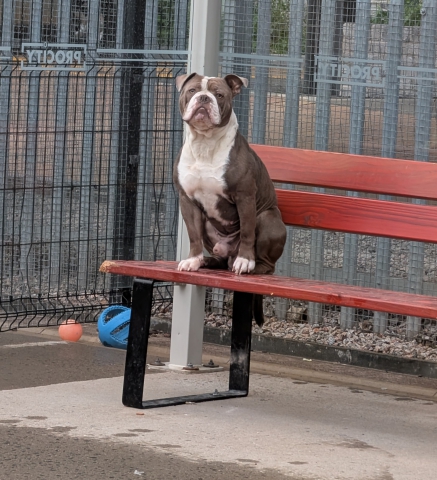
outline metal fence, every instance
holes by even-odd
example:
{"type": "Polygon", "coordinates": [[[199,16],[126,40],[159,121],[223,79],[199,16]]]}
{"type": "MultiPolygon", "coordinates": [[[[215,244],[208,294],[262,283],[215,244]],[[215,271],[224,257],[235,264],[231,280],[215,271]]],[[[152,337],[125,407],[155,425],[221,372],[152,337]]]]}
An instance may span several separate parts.
{"type": "MultiPolygon", "coordinates": [[[[0,0],[1,69],[0,86],[0,331],[21,326],[55,324],[68,317],[92,322],[104,306],[113,303],[129,303],[131,279],[105,276],[97,271],[105,258],[142,259],[174,259],[177,224],[177,201],[172,183],[172,161],[182,142],[182,124],[176,109],[174,77],[186,70],[188,1],[150,1],[137,5],[121,0],[99,2],[76,0],[0,0]]],[[[156,309],[165,309],[172,298],[165,284],[156,290],[156,309]]]]}
{"type": "MultiPolygon", "coordinates": [[[[241,131],[254,143],[429,161],[437,161],[436,98],[436,36],[437,4],[436,0],[391,0],[388,4],[367,0],[274,0],[242,1],[224,0],[221,69],[223,73],[233,72],[251,79],[251,88],[237,98],[236,107],[241,131]]],[[[366,286],[437,295],[436,259],[437,255],[436,245],[319,231],[308,232],[302,229],[289,228],[286,249],[277,266],[277,272],[306,278],[323,279],[366,286]]],[[[344,328],[354,327],[377,333],[388,331],[409,338],[425,331],[437,342],[437,329],[434,321],[380,313],[278,300],[265,307],[271,316],[282,321],[319,324],[339,324],[344,328]]],[[[226,316],[226,302],[222,302],[221,292],[213,291],[211,298],[212,311],[226,316]]]]}
{"type": "MultiPolygon", "coordinates": [[[[0,75],[0,330],[20,325],[55,323],[69,315],[91,322],[105,304],[130,301],[130,279],[102,277],[97,268],[104,258],[174,259],[177,222],[177,203],[171,179],[172,162],[182,142],[182,127],[177,108],[173,78],[186,69],[189,0],[147,0],[138,6],[124,0],[102,2],[74,0],[0,0],[1,22],[0,75]]],[[[388,4],[365,0],[222,0],[221,74],[232,72],[250,79],[250,86],[236,98],[235,108],[242,133],[255,143],[431,161],[437,160],[436,99],[436,0],[391,0],[388,4]]],[[[276,269],[278,273],[437,295],[436,246],[378,238],[289,228],[286,250],[276,269]]],[[[435,321],[277,300],[265,304],[267,314],[286,323],[325,323],[410,336],[426,331],[437,337],[435,321]]],[[[215,290],[207,296],[208,315],[227,317],[227,293],[215,290]]],[[[165,312],[171,308],[171,290],[165,286],[157,290],[157,308],[165,312]]]]}

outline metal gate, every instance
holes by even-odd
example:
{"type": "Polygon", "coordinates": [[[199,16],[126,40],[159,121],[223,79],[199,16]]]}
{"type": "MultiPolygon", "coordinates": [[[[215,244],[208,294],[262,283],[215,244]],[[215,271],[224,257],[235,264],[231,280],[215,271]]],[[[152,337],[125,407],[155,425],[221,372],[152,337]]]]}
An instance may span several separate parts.
{"type": "MultiPolygon", "coordinates": [[[[71,317],[84,321],[93,321],[100,310],[109,303],[129,303],[130,279],[105,277],[97,271],[105,258],[144,259],[172,259],[175,255],[175,238],[177,227],[177,202],[172,183],[172,161],[182,141],[182,126],[176,108],[174,77],[186,69],[189,1],[149,0],[145,2],[130,2],[123,0],[0,0],[0,269],[0,331],[23,326],[56,324],[63,318],[71,317]]],[[[157,290],[156,309],[165,309],[171,297],[164,285],[157,290]]]]}

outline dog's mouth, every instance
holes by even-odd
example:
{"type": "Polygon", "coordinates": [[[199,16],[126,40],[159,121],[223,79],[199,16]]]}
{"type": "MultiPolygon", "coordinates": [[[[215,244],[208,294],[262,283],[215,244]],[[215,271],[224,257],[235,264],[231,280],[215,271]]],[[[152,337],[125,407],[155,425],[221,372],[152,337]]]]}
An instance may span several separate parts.
{"type": "Polygon", "coordinates": [[[192,118],[196,121],[202,121],[209,117],[208,111],[207,111],[205,107],[201,106],[195,111],[195,112],[192,118]]]}

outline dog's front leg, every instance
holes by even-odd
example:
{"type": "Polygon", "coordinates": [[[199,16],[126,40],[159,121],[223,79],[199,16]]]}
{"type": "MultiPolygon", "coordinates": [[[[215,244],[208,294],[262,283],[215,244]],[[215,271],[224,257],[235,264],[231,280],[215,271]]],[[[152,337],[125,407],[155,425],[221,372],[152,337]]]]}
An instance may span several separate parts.
{"type": "Polygon", "coordinates": [[[238,255],[233,264],[232,270],[238,274],[249,273],[255,269],[255,241],[256,219],[256,200],[255,191],[253,195],[247,195],[247,192],[243,192],[235,196],[235,201],[240,221],[240,243],[238,255]]]}
{"type": "Polygon", "coordinates": [[[186,194],[181,192],[180,197],[180,208],[187,228],[190,244],[190,250],[188,258],[179,262],[178,270],[183,271],[196,271],[204,265],[203,248],[203,231],[204,227],[201,210],[188,198],[186,194]]]}

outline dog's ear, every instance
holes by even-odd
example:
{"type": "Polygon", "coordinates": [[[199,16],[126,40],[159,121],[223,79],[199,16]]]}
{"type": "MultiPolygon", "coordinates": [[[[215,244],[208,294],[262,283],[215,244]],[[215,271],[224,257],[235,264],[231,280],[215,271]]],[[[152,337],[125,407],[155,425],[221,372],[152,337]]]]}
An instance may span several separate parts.
{"type": "Polygon", "coordinates": [[[186,82],[196,75],[195,71],[194,73],[181,75],[176,77],[175,82],[176,80],[176,87],[179,92],[180,92],[186,82]]]}
{"type": "Polygon", "coordinates": [[[248,81],[246,78],[237,76],[238,75],[230,74],[226,76],[225,75],[224,79],[227,83],[230,88],[231,88],[233,96],[234,97],[240,93],[241,89],[242,86],[247,87],[248,85],[248,81]]]}

